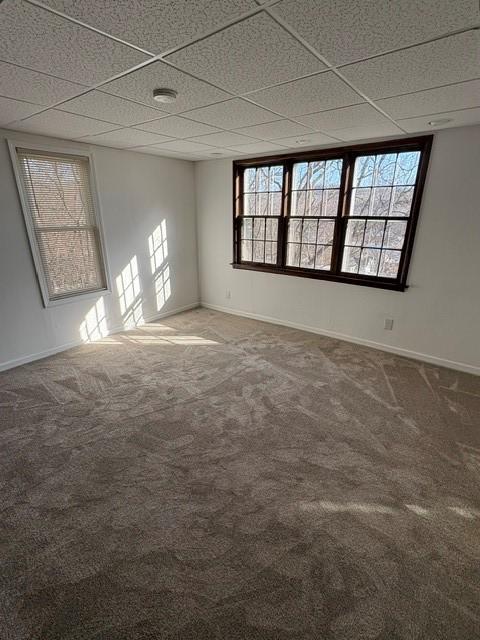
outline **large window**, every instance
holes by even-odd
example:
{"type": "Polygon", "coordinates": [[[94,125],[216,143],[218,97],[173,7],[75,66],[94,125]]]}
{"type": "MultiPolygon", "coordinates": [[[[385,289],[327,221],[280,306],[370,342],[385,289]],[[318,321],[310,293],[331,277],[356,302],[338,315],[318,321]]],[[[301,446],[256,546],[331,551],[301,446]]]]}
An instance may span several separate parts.
{"type": "Polygon", "coordinates": [[[346,148],[234,162],[234,267],[339,281],[400,290],[405,290],[408,269],[432,137],[427,137],[371,144],[346,148]]]}
{"type": "Polygon", "coordinates": [[[76,296],[107,289],[107,282],[101,240],[93,194],[90,157],[23,148],[12,144],[10,146],[29,239],[45,306],[76,296]]]}

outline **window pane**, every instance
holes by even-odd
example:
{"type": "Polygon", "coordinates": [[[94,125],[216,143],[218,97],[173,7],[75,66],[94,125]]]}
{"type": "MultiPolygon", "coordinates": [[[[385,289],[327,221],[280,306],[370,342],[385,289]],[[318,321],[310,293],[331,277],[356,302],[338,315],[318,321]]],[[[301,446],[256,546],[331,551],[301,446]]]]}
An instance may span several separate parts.
{"type": "Polygon", "coordinates": [[[408,186],[406,187],[394,187],[392,197],[392,204],[390,214],[392,216],[402,216],[409,217],[412,203],[414,187],[412,186],[408,186]]]}
{"type": "Polygon", "coordinates": [[[397,156],[399,154],[393,153],[388,154],[381,154],[376,157],[375,178],[373,183],[377,186],[391,186],[393,183],[395,172],[397,156]]]}
{"type": "Polygon", "coordinates": [[[401,249],[403,246],[406,230],[407,222],[401,221],[388,221],[386,227],[384,242],[384,247],[394,249],[401,249]]]}
{"type": "Polygon", "coordinates": [[[297,243],[288,243],[287,248],[287,259],[286,264],[289,266],[294,266],[298,267],[300,262],[300,251],[301,245],[297,243]]]}
{"type": "Polygon", "coordinates": [[[264,240],[265,238],[265,219],[261,218],[263,219],[254,219],[253,222],[254,223],[253,228],[253,238],[256,240],[264,240]]]}
{"type": "Polygon", "coordinates": [[[358,273],[361,252],[361,248],[357,247],[345,247],[343,256],[342,265],[342,271],[352,273],[358,273]]]}
{"type": "Polygon", "coordinates": [[[263,263],[264,261],[264,242],[262,241],[254,241],[253,244],[253,261],[263,263]]]}
{"type": "Polygon", "coordinates": [[[288,242],[301,242],[301,238],[302,230],[303,220],[299,220],[291,219],[288,225],[288,242]]]}
{"type": "Polygon", "coordinates": [[[373,181],[375,168],[375,156],[363,156],[356,159],[355,164],[353,183],[353,187],[368,187],[373,185],[373,181]]]}
{"type": "Polygon", "coordinates": [[[256,192],[265,192],[269,190],[269,167],[257,167],[256,182],[256,192]]]}
{"type": "Polygon", "coordinates": [[[350,215],[355,216],[365,216],[369,215],[370,202],[372,189],[368,188],[357,188],[352,190],[352,195],[350,215]]]}
{"type": "Polygon", "coordinates": [[[387,250],[383,250],[380,261],[380,265],[378,275],[382,277],[386,277],[393,278],[397,277],[400,262],[401,252],[399,251],[387,250]]]}
{"type": "Polygon", "coordinates": [[[281,192],[283,187],[283,168],[280,164],[279,166],[273,166],[269,168],[269,191],[277,191],[281,192]]]}
{"type": "Polygon", "coordinates": [[[242,219],[241,230],[241,238],[244,239],[250,239],[252,238],[253,228],[253,223],[252,219],[242,219]]]}
{"type": "Polygon", "coordinates": [[[339,192],[336,188],[335,190],[324,190],[324,198],[323,209],[322,213],[324,216],[335,217],[337,216],[339,199],[339,192]]]}
{"type": "Polygon", "coordinates": [[[293,190],[299,190],[308,188],[308,162],[303,162],[301,163],[295,163],[293,167],[293,190]]]}
{"type": "Polygon", "coordinates": [[[293,216],[305,216],[306,200],[306,193],[308,192],[302,191],[292,191],[291,214],[293,216]]]}
{"type": "Polygon", "coordinates": [[[326,161],[325,176],[325,188],[338,188],[340,187],[342,167],[343,162],[340,158],[326,161]]]}
{"type": "Polygon", "coordinates": [[[277,243],[275,242],[266,242],[265,255],[265,262],[271,264],[275,264],[277,261],[277,243]]]}
{"type": "Polygon", "coordinates": [[[252,194],[245,194],[244,197],[244,215],[256,215],[256,197],[254,193],[250,193],[252,194]]]}
{"type": "Polygon", "coordinates": [[[392,189],[388,187],[378,187],[373,189],[372,196],[372,205],[370,215],[378,217],[383,216],[388,216],[390,204],[392,189]]]}
{"type": "Polygon", "coordinates": [[[366,223],[365,237],[363,244],[368,247],[381,247],[382,245],[385,223],[384,221],[370,220],[366,223]]]}
{"type": "Polygon", "coordinates": [[[275,241],[277,240],[278,232],[278,221],[275,219],[267,219],[266,222],[266,239],[269,240],[275,241]]]}
{"type": "Polygon", "coordinates": [[[371,275],[376,276],[377,274],[380,257],[381,249],[369,249],[367,248],[362,250],[360,262],[359,273],[366,275],[371,275]]]}
{"type": "Polygon", "coordinates": [[[345,241],[345,245],[353,245],[358,246],[362,245],[365,228],[365,224],[366,224],[364,220],[349,220],[347,224],[347,229],[345,241]]]}
{"type": "Polygon", "coordinates": [[[331,262],[332,248],[331,246],[318,246],[316,250],[316,255],[315,268],[323,270],[330,270],[331,266],[331,262]]]}
{"type": "Polygon", "coordinates": [[[316,249],[315,245],[302,245],[301,250],[301,255],[300,266],[303,268],[314,268],[315,258],[315,253],[316,249]]]}
{"type": "Polygon", "coordinates": [[[48,290],[51,297],[63,295],[68,293],[101,288],[103,284],[103,278],[98,258],[96,239],[94,230],[77,230],[51,231],[37,230],[36,234],[39,248],[43,263],[46,267],[48,290]]]}
{"type": "Polygon", "coordinates": [[[416,180],[420,158],[420,152],[415,151],[413,152],[403,152],[398,154],[397,164],[395,173],[394,184],[397,185],[414,185],[416,180]]]}
{"type": "Polygon", "coordinates": [[[322,216],[322,207],[323,191],[319,190],[314,190],[306,193],[310,196],[309,202],[307,196],[307,206],[306,215],[317,216],[322,216]]]}
{"type": "Polygon", "coordinates": [[[311,162],[309,165],[309,181],[308,188],[313,189],[323,189],[324,185],[325,173],[325,161],[319,161],[317,162],[311,162]]]}
{"type": "Polygon", "coordinates": [[[282,198],[282,192],[276,192],[274,193],[270,193],[270,209],[268,214],[274,216],[281,216],[282,198]]]}
{"type": "Polygon", "coordinates": [[[243,240],[241,244],[241,260],[246,261],[251,261],[252,259],[252,243],[251,241],[247,241],[243,240]]]}
{"type": "Polygon", "coordinates": [[[335,221],[331,220],[318,220],[317,244],[333,244],[333,238],[335,225],[335,221]]]}
{"type": "Polygon", "coordinates": [[[256,214],[262,216],[268,215],[269,193],[256,193],[256,214]]]}
{"type": "Polygon", "coordinates": [[[303,227],[302,240],[303,243],[315,243],[317,234],[317,220],[310,221],[306,219],[303,223],[303,227]]]}
{"type": "Polygon", "coordinates": [[[256,168],[246,168],[244,174],[244,192],[254,192],[256,185],[256,168]]]}

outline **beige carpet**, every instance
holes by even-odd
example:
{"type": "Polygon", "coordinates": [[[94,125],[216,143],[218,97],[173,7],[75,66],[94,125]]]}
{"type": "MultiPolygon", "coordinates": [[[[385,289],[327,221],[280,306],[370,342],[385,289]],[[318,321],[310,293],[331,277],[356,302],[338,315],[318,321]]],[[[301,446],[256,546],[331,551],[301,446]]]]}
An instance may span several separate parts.
{"type": "Polygon", "coordinates": [[[0,462],[1,518],[0,631],[1,640],[125,640],[156,639],[201,640],[368,640],[476,640],[480,635],[480,378],[420,363],[295,330],[199,309],[0,374],[0,462]]]}

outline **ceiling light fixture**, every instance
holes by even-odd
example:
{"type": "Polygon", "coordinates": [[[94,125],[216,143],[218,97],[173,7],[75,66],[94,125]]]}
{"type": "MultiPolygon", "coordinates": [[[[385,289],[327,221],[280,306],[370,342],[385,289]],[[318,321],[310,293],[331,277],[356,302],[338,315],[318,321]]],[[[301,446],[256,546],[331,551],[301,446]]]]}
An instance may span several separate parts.
{"type": "Polygon", "coordinates": [[[167,88],[158,88],[153,90],[153,99],[158,102],[163,103],[173,103],[176,99],[178,94],[175,90],[167,88]]]}
{"type": "Polygon", "coordinates": [[[433,120],[428,122],[429,125],[432,126],[438,126],[446,124],[452,121],[452,119],[450,118],[440,118],[442,119],[433,120]]]}

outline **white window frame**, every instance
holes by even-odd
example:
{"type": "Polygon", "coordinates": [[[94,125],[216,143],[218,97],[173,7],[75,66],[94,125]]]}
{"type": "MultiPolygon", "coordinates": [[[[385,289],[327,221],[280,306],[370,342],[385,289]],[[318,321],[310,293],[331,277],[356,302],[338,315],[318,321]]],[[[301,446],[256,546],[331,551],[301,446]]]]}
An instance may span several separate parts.
{"type": "Polygon", "coordinates": [[[111,293],[111,279],[108,264],[106,248],[100,204],[98,196],[94,157],[91,151],[57,144],[53,145],[47,144],[35,144],[28,140],[15,138],[7,140],[26,230],[37,279],[45,308],[53,307],[64,304],[97,297],[99,293],[107,294],[111,293]],[[63,154],[87,158],[89,162],[89,179],[98,235],[98,242],[99,256],[105,276],[105,287],[87,291],[67,294],[59,298],[51,299],[49,294],[47,281],[34,229],[33,218],[24,189],[23,181],[17,154],[19,148],[42,152],[63,154]]]}

